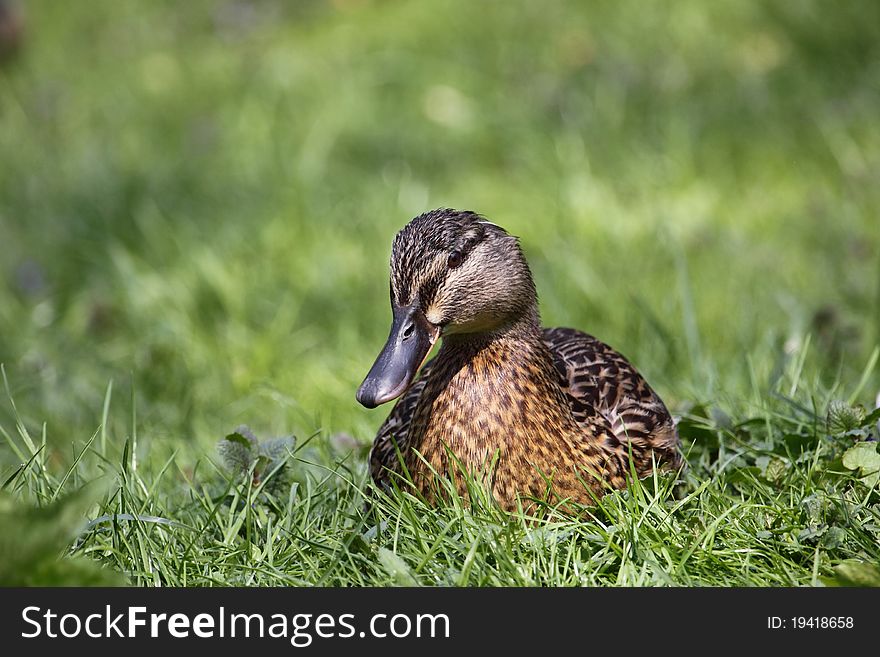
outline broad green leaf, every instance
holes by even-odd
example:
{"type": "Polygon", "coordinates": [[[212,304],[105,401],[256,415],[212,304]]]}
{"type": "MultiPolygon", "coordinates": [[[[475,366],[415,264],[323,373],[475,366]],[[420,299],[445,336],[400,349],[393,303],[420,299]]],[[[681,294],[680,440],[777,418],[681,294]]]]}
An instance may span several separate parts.
{"type": "Polygon", "coordinates": [[[217,445],[217,449],[225,464],[228,469],[240,475],[246,474],[250,469],[254,461],[257,441],[250,432],[246,433],[240,428],[224,437],[217,445]]]}
{"type": "Polygon", "coordinates": [[[846,561],[834,567],[834,578],[823,578],[826,584],[837,586],[880,587],[880,567],[874,564],[857,561],[846,561]]]}
{"type": "Polygon", "coordinates": [[[98,490],[92,487],[82,489],[43,507],[33,507],[5,494],[0,495],[0,526],[16,530],[0,532],[0,586],[63,586],[86,585],[120,585],[126,583],[119,573],[106,569],[87,559],[76,556],[64,556],[71,542],[86,525],[86,513],[95,500],[98,490]]]}
{"type": "Polygon", "coordinates": [[[393,552],[385,548],[379,548],[378,553],[378,559],[380,563],[392,579],[397,586],[416,586],[417,582],[413,576],[409,567],[403,559],[393,552]]]}
{"type": "Polygon", "coordinates": [[[858,472],[863,482],[869,486],[875,486],[880,480],[880,453],[877,452],[877,443],[873,442],[860,442],[848,449],[843,455],[842,461],[844,466],[848,469],[853,470],[858,472]]]}
{"type": "Polygon", "coordinates": [[[827,414],[827,429],[829,434],[834,435],[843,434],[847,432],[864,426],[866,415],[865,409],[861,406],[852,406],[843,401],[835,400],[830,403],[827,414]]]}

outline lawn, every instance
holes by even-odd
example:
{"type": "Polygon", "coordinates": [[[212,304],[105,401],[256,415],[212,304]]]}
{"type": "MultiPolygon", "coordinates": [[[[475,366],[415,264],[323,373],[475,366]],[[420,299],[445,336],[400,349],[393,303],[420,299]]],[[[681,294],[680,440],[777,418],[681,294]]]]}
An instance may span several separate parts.
{"type": "Polygon", "coordinates": [[[743,586],[880,584],[880,502],[877,443],[880,323],[880,4],[873,2],[624,2],[314,1],[70,2],[31,0],[19,49],[0,63],[0,350],[5,387],[0,396],[0,524],[22,528],[0,536],[0,583],[128,583],[140,585],[676,585],[743,586]],[[484,501],[469,506],[456,499],[434,509],[403,493],[364,510],[368,448],[389,407],[367,411],[353,397],[389,331],[388,258],[392,237],[412,216],[437,206],[472,208],[520,237],[535,276],[545,325],[578,327],[612,344],[633,361],[677,416],[689,467],[682,484],[661,476],[607,497],[586,518],[509,516],[484,501]],[[254,466],[247,441],[224,440],[242,424],[262,440],[294,436],[254,466]]]}

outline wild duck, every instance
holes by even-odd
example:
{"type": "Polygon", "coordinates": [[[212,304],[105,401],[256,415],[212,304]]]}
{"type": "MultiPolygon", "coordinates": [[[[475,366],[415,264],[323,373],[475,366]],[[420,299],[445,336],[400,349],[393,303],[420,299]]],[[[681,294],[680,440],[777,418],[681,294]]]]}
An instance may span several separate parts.
{"type": "Polygon", "coordinates": [[[391,298],[393,321],[387,342],[358,390],[356,399],[368,409],[398,399],[376,436],[370,455],[371,478],[387,490],[395,476],[413,484],[429,502],[437,498],[436,476],[452,477],[460,493],[466,494],[465,473],[483,483],[505,510],[530,507],[537,502],[591,504],[608,490],[625,488],[633,473],[642,478],[656,467],[677,468],[681,465],[680,443],[674,424],[665,404],[626,358],[596,338],[571,328],[541,328],[536,288],[518,239],[476,213],[442,208],[414,217],[394,238],[391,259],[391,298]],[[443,338],[437,356],[423,364],[436,341],[443,338]]]}

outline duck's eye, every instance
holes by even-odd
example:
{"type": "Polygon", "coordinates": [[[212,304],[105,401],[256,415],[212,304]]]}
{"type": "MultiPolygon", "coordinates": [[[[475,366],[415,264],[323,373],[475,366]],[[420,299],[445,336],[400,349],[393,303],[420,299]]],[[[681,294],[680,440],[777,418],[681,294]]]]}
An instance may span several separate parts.
{"type": "Polygon", "coordinates": [[[447,262],[447,266],[451,269],[457,268],[461,264],[463,260],[463,256],[461,252],[457,251],[452,251],[448,256],[447,262]]]}

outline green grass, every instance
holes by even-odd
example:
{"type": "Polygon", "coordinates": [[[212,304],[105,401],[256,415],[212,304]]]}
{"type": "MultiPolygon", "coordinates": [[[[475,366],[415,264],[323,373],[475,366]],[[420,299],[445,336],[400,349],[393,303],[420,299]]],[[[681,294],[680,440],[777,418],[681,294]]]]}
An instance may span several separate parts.
{"type": "Polygon", "coordinates": [[[875,418],[828,426],[828,408],[836,400],[873,409],[880,381],[875,365],[880,333],[880,9],[868,0],[829,9],[820,2],[533,3],[525,2],[58,2],[32,1],[22,50],[0,68],[0,357],[9,386],[0,408],[0,516],[28,529],[0,539],[5,582],[122,581],[151,585],[264,584],[664,584],[725,586],[872,582],[880,556],[877,484],[849,451],[870,434],[875,418]],[[404,494],[363,511],[367,448],[387,409],[365,411],[353,396],[388,332],[387,261],[392,236],[413,214],[442,205],[475,209],[520,237],[536,278],[544,322],[587,329],[630,357],[679,417],[690,466],[683,487],[664,477],[605,498],[589,519],[509,517],[488,505],[427,507],[404,494]],[[296,448],[280,470],[254,486],[224,467],[216,443],[242,423],[262,437],[296,434],[296,448]]]}

